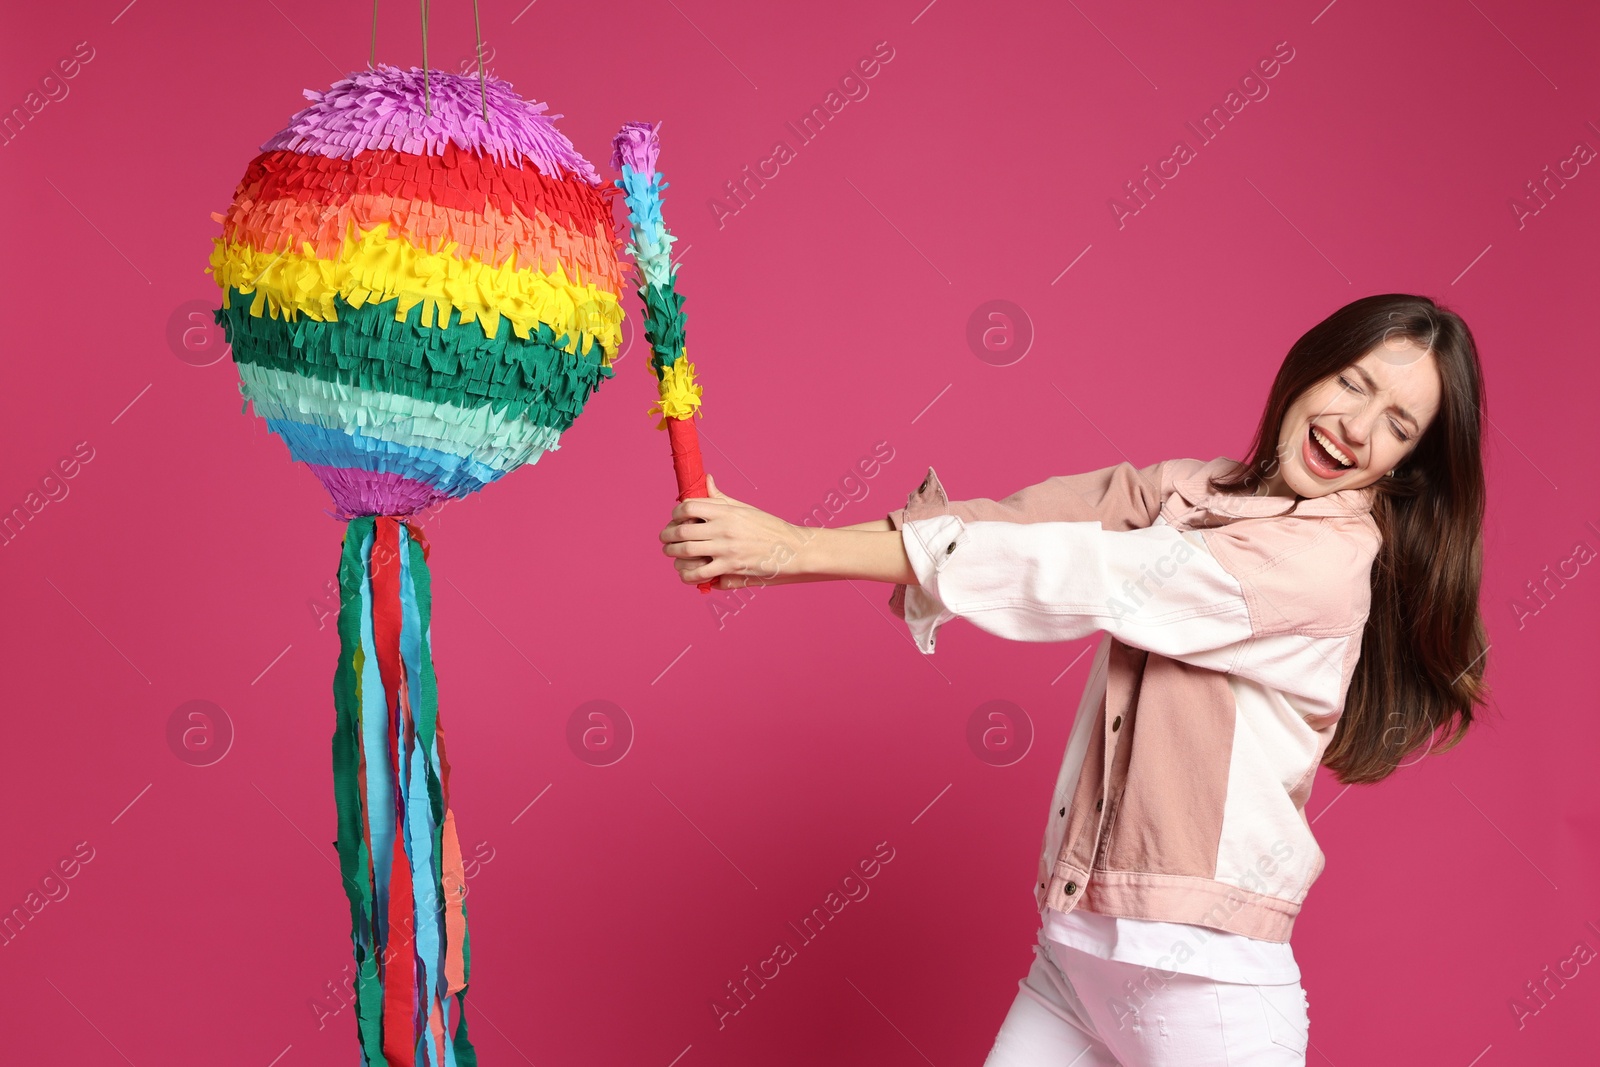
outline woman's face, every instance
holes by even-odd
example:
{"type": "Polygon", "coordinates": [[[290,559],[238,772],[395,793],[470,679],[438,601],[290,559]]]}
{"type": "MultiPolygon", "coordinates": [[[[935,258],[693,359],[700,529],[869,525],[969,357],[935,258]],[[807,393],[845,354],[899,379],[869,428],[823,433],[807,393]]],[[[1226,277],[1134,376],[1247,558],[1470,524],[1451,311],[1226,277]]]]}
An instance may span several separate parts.
{"type": "Polygon", "coordinates": [[[1441,386],[1435,357],[1408,340],[1399,339],[1382,343],[1346,369],[1310,387],[1291,404],[1282,423],[1274,470],[1265,476],[1265,493],[1312,498],[1374,484],[1408,456],[1439,410],[1441,386]]]}

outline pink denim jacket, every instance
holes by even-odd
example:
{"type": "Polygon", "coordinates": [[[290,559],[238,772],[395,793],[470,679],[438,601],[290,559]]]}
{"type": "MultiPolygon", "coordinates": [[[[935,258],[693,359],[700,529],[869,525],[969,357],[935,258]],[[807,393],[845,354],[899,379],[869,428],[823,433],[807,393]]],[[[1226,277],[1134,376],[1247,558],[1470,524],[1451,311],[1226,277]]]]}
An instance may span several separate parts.
{"type": "Polygon", "coordinates": [[[1284,941],[1325,860],[1304,814],[1315,771],[1335,732],[1360,650],[1370,602],[1370,569],[1380,543],[1369,487],[1299,500],[1295,514],[1285,515],[1290,498],[1208,493],[1205,479],[1235,469],[1235,460],[1171,459],[1140,469],[1126,463],[1078,475],[1054,477],[1004,498],[949,501],[934,471],[888,519],[901,534],[920,585],[896,585],[889,604],[928,655],[944,622],[960,617],[997,636],[1026,641],[1071,641],[1103,630],[1051,801],[1034,893],[1038,906],[1205,926],[1272,941],[1284,941]]]}

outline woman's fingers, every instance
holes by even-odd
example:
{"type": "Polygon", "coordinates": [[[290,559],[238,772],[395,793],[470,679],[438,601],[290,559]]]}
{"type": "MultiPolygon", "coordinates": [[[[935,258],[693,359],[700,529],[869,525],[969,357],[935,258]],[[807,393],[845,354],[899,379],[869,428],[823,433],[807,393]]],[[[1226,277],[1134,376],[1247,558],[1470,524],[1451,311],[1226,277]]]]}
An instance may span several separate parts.
{"type": "Polygon", "coordinates": [[[711,542],[711,531],[707,528],[709,524],[701,521],[690,520],[685,522],[673,522],[660,533],[660,539],[664,542],[663,551],[670,555],[710,555],[707,549],[711,542]]]}
{"type": "Polygon", "coordinates": [[[704,540],[710,534],[709,525],[711,520],[695,518],[672,518],[660,534],[660,540],[667,541],[704,540]]]}
{"type": "Polygon", "coordinates": [[[697,583],[705,580],[707,576],[701,573],[701,569],[714,562],[708,557],[690,557],[675,560],[675,565],[683,581],[697,583]]]}
{"type": "Polygon", "coordinates": [[[730,507],[742,506],[728,498],[695,497],[677,502],[671,513],[671,518],[676,521],[710,518],[730,507]]]}
{"type": "Polygon", "coordinates": [[[679,501],[672,511],[669,523],[659,533],[665,555],[672,557],[681,579],[687,583],[713,582],[713,587],[727,589],[804,580],[786,572],[798,549],[796,528],[786,521],[723,494],[708,475],[709,496],[679,501]]]}
{"type": "Polygon", "coordinates": [[[711,557],[684,557],[673,560],[681,580],[686,584],[697,584],[712,579],[715,587],[722,587],[715,584],[722,577],[725,566],[720,565],[711,557]]]}

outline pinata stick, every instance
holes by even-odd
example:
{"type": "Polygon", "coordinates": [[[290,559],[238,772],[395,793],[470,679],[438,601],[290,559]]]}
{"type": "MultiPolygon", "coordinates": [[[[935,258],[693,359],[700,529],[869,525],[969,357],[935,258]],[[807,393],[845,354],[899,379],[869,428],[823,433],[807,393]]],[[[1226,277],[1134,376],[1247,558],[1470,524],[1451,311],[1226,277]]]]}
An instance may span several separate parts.
{"type": "MultiPolygon", "coordinates": [[[[676,239],[664,227],[660,193],[667,185],[655,168],[659,150],[658,124],[627,123],[614,139],[612,166],[623,174],[615,184],[623,190],[629,210],[631,243],[626,250],[634,256],[638,271],[637,283],[644,308],[645,336],[652,349],[650,364],[657,377],[660,400],[649,412],[663,415],[657,426],[668,430],[680,501],[708,494],[693,416],[701,403],[702,388],[694,381],[694,367],[686,358],[683,299],[675,290],[676,266],[671,263],[671,245],[676,239]]],[[[713,581],[698,583],[701,593],[711,592],[713,581]]]]}
{"type": "Polygon", "coordinates": [[[692,419],[672,419],[667,425],[680,500],[696,497],[706,497],[708,493],[698,442],[697,432],[692,419]]]}

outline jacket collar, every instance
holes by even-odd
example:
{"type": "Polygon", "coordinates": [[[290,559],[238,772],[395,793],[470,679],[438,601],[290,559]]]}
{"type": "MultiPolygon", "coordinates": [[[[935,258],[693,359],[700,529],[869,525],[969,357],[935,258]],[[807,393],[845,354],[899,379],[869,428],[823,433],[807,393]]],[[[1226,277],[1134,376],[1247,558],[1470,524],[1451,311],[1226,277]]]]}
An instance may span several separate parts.
{"type": "MultiPolygon", "coordinates": [[[[1239,464],[1227,456],[1219,456],[1174,479],[1173,489],[1183,502],[1172,501],[1174,511],[1181,513],[1197,509],[1214,515],[1235,518],[1268,517],[1286,513],[1294,498],[1270,495],[1229,494],[1209,491],[1206,486],[1209,477],[1228,473],[1239,464]]],[[[1300,516],[1343,516],[1369,513],[1376,490],[1371,486],[1354,489],[1346,489],[1315,498],[1300,498],[1292,514],[1300,516]]]]}

